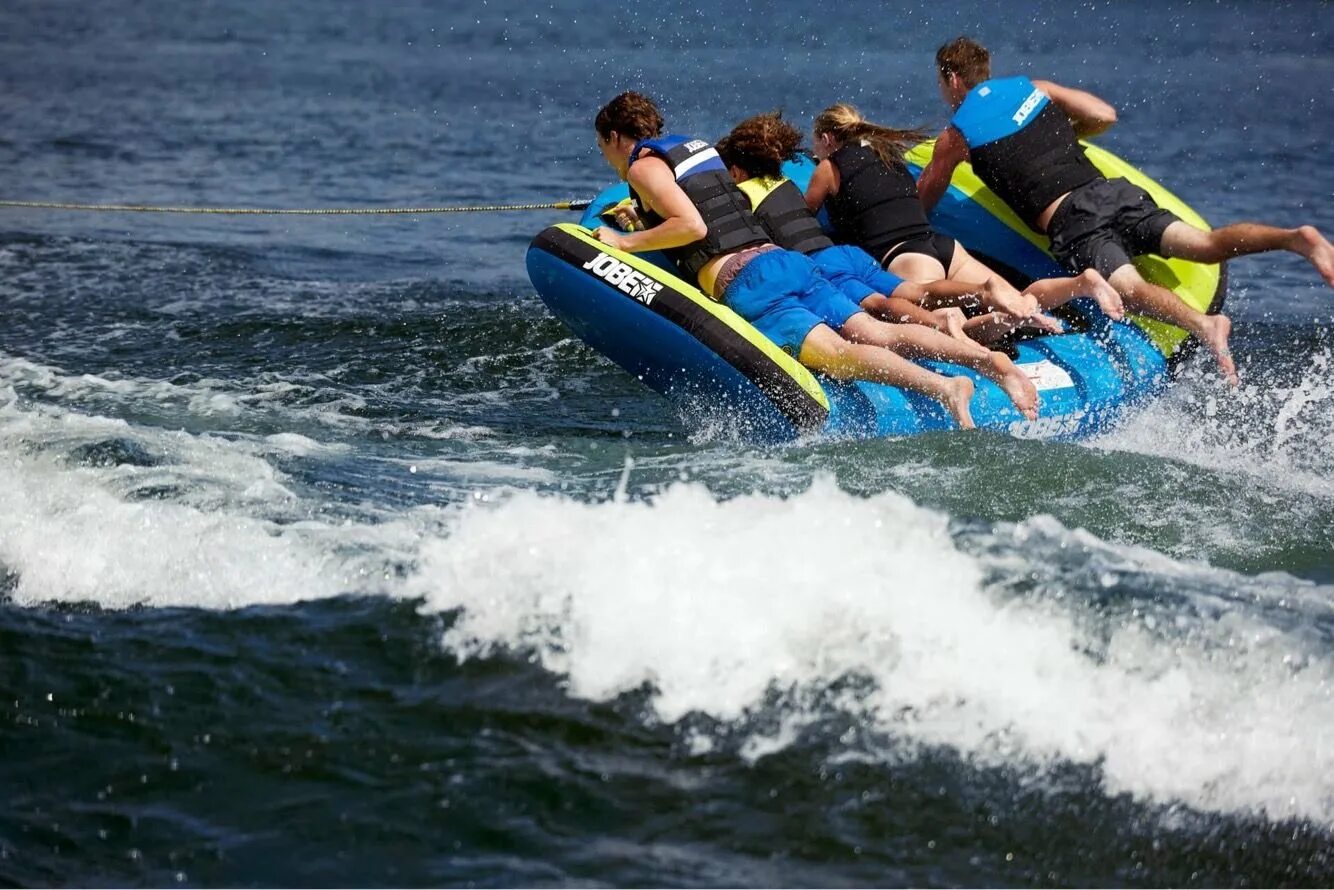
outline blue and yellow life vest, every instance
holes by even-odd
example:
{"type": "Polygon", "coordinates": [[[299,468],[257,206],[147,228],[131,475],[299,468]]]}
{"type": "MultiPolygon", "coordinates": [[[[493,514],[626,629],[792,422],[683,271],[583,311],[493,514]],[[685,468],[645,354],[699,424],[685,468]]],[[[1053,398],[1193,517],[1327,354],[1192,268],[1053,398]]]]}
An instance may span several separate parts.
{"type": "Polygon", "coordinates": [[[801,190],[791,180],[784,177],[753,177],[738,184],[739,189],[749,198],[752,210],[772,241],[782,248],[808,254],[833,246],[833,242],[824,233],[816,217],[808,208],[801,190]]]}
{"type": "Polygon", "coordinates": [[[1102,176],[1081,149],[1069,117],[1025,76],[987,80],[970,90],[950,123],[964,137],[975,174],[1031,227],[1037,229],[1037,218],[1049,204],[1068,192],[1102,176]]]}
{"type": "MultiPolygon", "coordinates": [[[[647,152],[657,155],[669,165],[679,185],[698,210],[708,230],[704,239],[665,251],[692,280],[711,259],[771,240],[751,211],[748,199],[740,192],[714,148],[708,141],[679,135],[669,135],[640,141],[630,153],[631,166],[647,152]]],[[[651,210],[631,186],[630,191],[642,220],[649,227],[662,223],[663,218],[651,210]]]]}

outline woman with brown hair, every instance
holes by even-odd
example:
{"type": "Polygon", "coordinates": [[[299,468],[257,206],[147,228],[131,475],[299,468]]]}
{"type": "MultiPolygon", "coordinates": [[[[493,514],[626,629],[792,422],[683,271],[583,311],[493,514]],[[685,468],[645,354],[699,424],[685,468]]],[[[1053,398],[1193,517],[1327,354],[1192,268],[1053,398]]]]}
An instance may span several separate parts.
{"type": "MultiPolygon", "coordinates": [[[[806,203],[813,212],[825,206],[839,240],[858,245],[890,271],[910,281],[926,282],[944,278],[979,285],[1001,278],[950,237],[933,231],[918,196],[917,186],[902,157],[907,149],[927,136],[919,131],[894,129],[867,122],[853,105],[837,104],[822,111],[813,124],[814,154],[820,160],[806,193],[806,203]]],[[[1000,288],[978,294],[984,306],[1022,320],[1040,317],[1040,310],[1053,308],[1077,296],[1092,296],[1106,315],[1119,320],[1124,314],[1120,297],[1095,270],[1070,278],[1042,279],[1022,291],[1000,288]]],[[[1059,329],[1051,318],[1039,325],[1049,330],[1059,329]]]]}

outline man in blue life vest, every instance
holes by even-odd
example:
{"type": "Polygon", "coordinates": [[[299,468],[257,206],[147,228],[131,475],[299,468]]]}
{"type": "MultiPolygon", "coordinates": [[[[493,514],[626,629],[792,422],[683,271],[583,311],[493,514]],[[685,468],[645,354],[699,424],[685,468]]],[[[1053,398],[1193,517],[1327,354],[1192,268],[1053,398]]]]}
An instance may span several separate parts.
{"type": "Polygon", "coordinates": [[[1254,223],[1239,223],[1211,231],[1200,230],[1158,206],[1149,194],[1123,178],[1107,179],[1087,158],[1077,140],[1101,134],[1117,121],[1115,108],[1091,93],[1025,77],[991,78],[989,52],[975,41],[962,36],[941,47],[936,54],[938,80],[943,98],[955,111],[919,181],[919,195],[928,212],[946,191],[956,165],[970,160],[976,175],[1032,228],[1051,237],[1051,254],[1074,274],[1093,267],[1121,294],[1129,310],[1180,326],[1209,347],[1229,383],[1238,382],[1228,343],[1232,323],[1225,315],[1205,315],[1188,306],[1171,291],[1143,280],[1132,264],[1132,257],[1149,253],[1207,263],[1270,250],[1288,250],[1307,258],[1330,285],[1334,285],[1334,248],[1313,226],[1285,229],[1254,223]]]}

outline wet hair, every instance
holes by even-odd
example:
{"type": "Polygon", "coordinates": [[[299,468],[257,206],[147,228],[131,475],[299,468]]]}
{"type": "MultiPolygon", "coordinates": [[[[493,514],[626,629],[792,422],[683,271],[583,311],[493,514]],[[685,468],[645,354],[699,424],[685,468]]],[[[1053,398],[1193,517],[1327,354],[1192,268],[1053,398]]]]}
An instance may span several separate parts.
{"type": "Polygon", "coordinates": [[[773,112],[748,118],[735,126],[715,147],[727,167],[738,166],[750,176],[763,177],[777,177],[781,175],[781,166],[784,161],[795,159],[800,153],[802,136],[799,130],[782,118],[781,112],[773,112]]]}
{"type": "Polygon", "coordinates": [[[828,134],[844,144],[859,142],[868,145],[887,166],[904,166],[903,155],[910,148],[928,137],[927,132],[916,129],[896,129],[869,123],[854,106],[839,103],[826,109],[815,119],[813,130],[817,136],[828,134]]]}
{"type": "Polygon", "coordinates": [[[979,43],[966,36],[960,36],[942,46],[937,50],[936,57],[937,68],[942,78],[952,74],[957,75],[964,84],[970,88],[990,78],[990,56],[988,50],[979,43]]]}
{"type": "Polygon", "coordinates": [[[636,140],[648,139],[661,135],[664,125],[663,117],[651,100],[640,93],[628,91],[615,97],[600,110],[595,119],[595,130],[604,141],[614,132],[636,140]]]}

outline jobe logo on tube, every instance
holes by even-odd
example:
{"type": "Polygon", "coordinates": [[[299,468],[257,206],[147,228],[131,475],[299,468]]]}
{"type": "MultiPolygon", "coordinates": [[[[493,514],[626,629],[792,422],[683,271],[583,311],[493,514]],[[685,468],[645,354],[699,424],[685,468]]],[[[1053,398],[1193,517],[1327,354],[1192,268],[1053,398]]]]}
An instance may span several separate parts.
{"type": "Polygon", "coordinates": [[[583,264],[582,268],[591,272],[628,295],[648,306],[664,286],[616,258],[600,252],[595,258],[583,264]]]}

